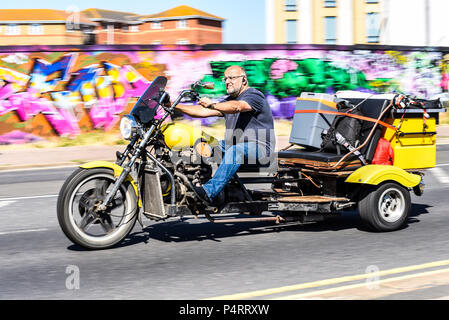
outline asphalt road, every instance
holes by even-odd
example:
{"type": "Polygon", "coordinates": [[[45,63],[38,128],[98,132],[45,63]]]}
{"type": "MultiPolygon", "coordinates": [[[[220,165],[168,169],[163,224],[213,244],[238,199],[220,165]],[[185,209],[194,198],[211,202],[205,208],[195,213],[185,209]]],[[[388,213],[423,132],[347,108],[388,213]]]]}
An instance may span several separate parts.
{"type": "Polygon", "coordinates": [[[176,219],[157,223],[145,220],[147,226],[143,229],[137,224],[129,238],[117,248],[100,251],[87,251],[71,243],[60,230],[56,216],[57,194],[65,179],[75,168],[58,168],[0,172],[0,299],[205,299],[209,298],[266,299],[338,298],[401,299],[446,299],[449,295],[449,276],[443,277],[444,267],[449,268],[449,196],[449,146],[438,146],[437,167],[427,171],[425,194],[421,197],[412,196],[412,212],[406,228],[392,233],[375,233],[364,229],[356,212],[346,213],[341,217],[320,223],[300,226],[282,226],[273,228],[267,223],[254,223],[215,225],[204,219],[176,219]],[[418,282],[415,287],[401,290],[381,292],[383,281],[392,285],[394,278],[413,275],[432,271],[424,282],[418,282]],[[365,290],[370,289],[370,294],[353,293],[357,286],[365,290]],[[342,293],[342,285],[353,291],[342,293]]]}

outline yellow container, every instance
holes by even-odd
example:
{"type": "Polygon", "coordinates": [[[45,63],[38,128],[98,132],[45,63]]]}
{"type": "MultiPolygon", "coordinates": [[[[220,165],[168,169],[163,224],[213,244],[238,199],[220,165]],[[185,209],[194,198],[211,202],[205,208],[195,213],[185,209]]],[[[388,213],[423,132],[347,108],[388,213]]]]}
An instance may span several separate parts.
{"type": "MultiPolygon", "coordinates": [[[[420,116],[412,117],[404,117],[398,131],[388,128],[385,131],[384,136],[390,143],[394,151],[394,161],[393,165],[403,169],[419,169],[435,167],[436,161],[436,118],[432,117],[425,120],[425,126],[421,112],[420,116]]],[[[387,123],[391,124],[397,128],[402,119],[387,119],[387,123]]]]}

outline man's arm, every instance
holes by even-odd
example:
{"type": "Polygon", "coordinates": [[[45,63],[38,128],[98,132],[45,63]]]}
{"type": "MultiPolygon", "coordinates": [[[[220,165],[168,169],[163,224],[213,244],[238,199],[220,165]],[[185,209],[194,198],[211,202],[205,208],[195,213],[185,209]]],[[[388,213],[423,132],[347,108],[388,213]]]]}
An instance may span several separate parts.
{"type": "Polygon", "coordinates": [[[240,100],[234,100],[216,103],[213,103],[208,97],[204,97],[199,100],[199,104],[205,108],[207,108],[211,105],[213,105],[213,109],[206,109],[209,110],[214,110],[218,111],[223,114],[233,114],[242,112],[246,112],[253,111],[253,109],[246,101],[240,100]]]}
{"type": "Polygon", "coordinates": [[[217,110],[204,108],[200,105],[180,105],[178,104],[175,108],[175,110],[179,111],[192,117],[200,118],[204,118],[218,116],[223,116],[223,113],[217,110]]]}

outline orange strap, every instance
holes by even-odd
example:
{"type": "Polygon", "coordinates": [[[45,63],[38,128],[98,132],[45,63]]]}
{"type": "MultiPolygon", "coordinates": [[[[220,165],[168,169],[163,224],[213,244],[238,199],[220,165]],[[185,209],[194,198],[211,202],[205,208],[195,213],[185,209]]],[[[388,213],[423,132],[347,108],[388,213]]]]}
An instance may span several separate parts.
{"type": "Polygon", "coordinates": [[[395,131],[397,131],[397,129],[393,126],[389,124],[379,120],[372,118],[353,114],[349,113],[345,113],[333,111],[321,110],[297,110],[296,109],[295,114],[306,113],[317,113],[328,114],[339,115],[343,115],[359,119],[376,123],[377,122],[381,125],[385,127],[389,128],[395,131]]]}

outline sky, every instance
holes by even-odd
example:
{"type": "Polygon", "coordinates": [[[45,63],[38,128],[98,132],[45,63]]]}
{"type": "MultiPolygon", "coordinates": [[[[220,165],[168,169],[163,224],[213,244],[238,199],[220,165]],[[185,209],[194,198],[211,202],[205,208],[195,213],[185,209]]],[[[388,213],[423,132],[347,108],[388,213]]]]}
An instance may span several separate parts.
{"type": "Polygon", "coordinates": [[[223,43],[234,44],[265,43],[265,0],[163,0],[159,1],[155,0],[55,0],[27,0],[11,1],[1,0],[0,9],[51,9],[66,10],[74,5],[81,10],[89,8],[99,8],[118,11],[130,12],[145,15],[152,14],[167,10],[180,5],[187,5],[206,12],[225,18],[223,34],[223,43]]]}

